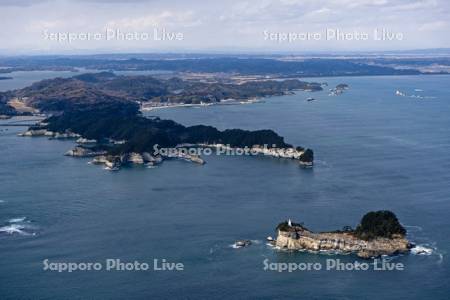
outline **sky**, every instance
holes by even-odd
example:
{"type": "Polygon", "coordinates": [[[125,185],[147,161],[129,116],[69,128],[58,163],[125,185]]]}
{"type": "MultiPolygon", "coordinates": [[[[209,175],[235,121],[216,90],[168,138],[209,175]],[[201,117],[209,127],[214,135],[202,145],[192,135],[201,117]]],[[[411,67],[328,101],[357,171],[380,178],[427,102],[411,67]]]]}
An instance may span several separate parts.
{"type": "Polygon", "coordinates": [[[260,52],[314,52],[399,50],[433,48],[450,48],[450,1],[445,0],[248,0],[201,1],[197,0],[131,0],[127,1],[109,0],[0,0],[0,54],[63,54],[117,52],[260,52]]]}

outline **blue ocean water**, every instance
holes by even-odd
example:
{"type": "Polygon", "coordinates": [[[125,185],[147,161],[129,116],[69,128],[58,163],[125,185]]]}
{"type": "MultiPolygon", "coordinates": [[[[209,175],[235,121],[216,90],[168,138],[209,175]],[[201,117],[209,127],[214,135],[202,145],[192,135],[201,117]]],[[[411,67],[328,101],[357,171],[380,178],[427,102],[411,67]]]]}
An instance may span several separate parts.
{"type": "Polygon", "coordinates": [[[15,136],[23,127],[0,127],[0,291],[1,299],[56,299],[79,298],[110,299],[200,299],[228,298],[279,299],[447,299],[450,294],[450,265],[448,260],[450,227],[450,105],[449,76],[389,76],[385,77],[348,77],[311,79],[333,85],[343,82],[351,86],[342,96],[330,97],[326,91],[311,94],[317,101],[306,102],[311,93],[299,92],[295,95],[269,98],[257,104],[162,109],[147,113],[188,125],[207,124],[221,128],[274,129],[290,143],[314,148],[317,163],[313,169],[301,169],[295,162],[264,157],[208,156],[203,166],[177,161],[164,162],[162,166],[152,169],[141,167],[125,168],[118,172],[110,172],[89,164],[87,159],[71,159],[61,155],[73,145],[71,141],[52,141],[42,138],[22,138],[15,136]],[[361,261],[354,256],[336,256],[276,251],[265,244],[265,236],[275,236],[274,227],[287,218],[304,223],[313,230],[330,230],[357,224],[365,211],[387,209],[394,211],[408,230],[411,241],[434,251],[431,255],[406,255],[389,258],[406,266],[404,271],[314,271],[278,272],[264,270],[264,261],[325,263],[326,259],[337,258],[344,262],[361,261]],[[154,258],[184,263],[185,271],[95,271],[63,273],[43,271],[43,259],[58,262],[102,262],[110,257],[128,261],[152,262],[154,258]],[[255,242],[248,248],[234,249],[230,246],[236,239],[249,239],[255,242]],[[395,90],[424,98],[395,96],[395,90]],[[21,231],[10,234],[12,227],[21,231]]]}

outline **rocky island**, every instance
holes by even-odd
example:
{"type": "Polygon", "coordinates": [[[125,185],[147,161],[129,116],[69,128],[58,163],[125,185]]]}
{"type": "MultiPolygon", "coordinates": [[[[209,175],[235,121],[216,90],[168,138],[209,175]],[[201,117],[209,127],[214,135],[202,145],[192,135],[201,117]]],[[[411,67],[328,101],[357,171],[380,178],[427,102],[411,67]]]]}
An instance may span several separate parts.
{"type": "Polygon", "coordinates": [[[341,253],[346,254],[351,253],[355,253],[358,257],[365,258],[377,257],[383,255],[392,255],[400,253],[406,253],[412,248],[412,244],[406,239],[406,231],[400,223],[394,213],[387,211],[368,212],[362,219],[360,224],[354,229],[349,227],[345,227],[341,230],[330,232],[320,232],[316,233],[309,230],[302,224],[295,223],[288,221],[281,223],[277,226],[278,235],[274,244],[281,249],[310,251],[315,252],[321,251],[341,253]]]}
{"type": "Polygon", "coordinates": [[[330,90],[329,96],[338,96],[344,93],[344,91],[348,90],[350,85],[341,83],[342,84],[338,84],[335,88],[331,89],[330,90]]]}

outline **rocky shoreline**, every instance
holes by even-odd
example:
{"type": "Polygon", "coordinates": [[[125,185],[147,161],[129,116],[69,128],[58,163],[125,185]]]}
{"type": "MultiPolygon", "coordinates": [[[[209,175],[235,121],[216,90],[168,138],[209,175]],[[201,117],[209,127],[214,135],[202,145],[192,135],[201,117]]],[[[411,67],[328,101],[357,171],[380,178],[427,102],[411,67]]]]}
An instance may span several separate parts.
{"type": "MultiPolygon", "coordinates": [[[[378,257],[384,255],[393,255],[403,253],[408,253],[413,246],[406,238],[405,234],[397,233],[389,235],[382,235],[367,239],[361,237],[358,233],[359,226],[356,231],[349,229],[341,231],[316,233],[306,229],[303,225],[293,223],[289,221],[282,223],[277,227],[278,235],[273,244],[280,249],[316,252],[327,252],[345,254],[349,254],[353,253],[362,258],[369,258],[378,257]]],[[[379,221],[380,228],[385,226],[386,222],[379,221]]],[[[376,226],[378,224],[371,222],[376,226]]]]}
{"type": "Polygon", "coordinates": [[[256,145],[246,148],[236,147],[232,147],[222,144],[188,144],[178,145],[164,154],[145,152],[140,153],[136,152],[132,152],[113,155],[108,153],[106,149],[108,145],[120,145],[126,143],[126,141],[120,141],[110,140],[105,143],[99,143],[97,140],[84,138],[81,135],[68,130],[64,132],[54,132],[45,128],[46,123],[40,123],[38,127],[29,129],[25,132],[18,135],[24,137],[46,137],[50,139],[76,139],[76,146],[65,153],[66,156],[76,157],[80,158],[85,157],[93,157],[91,163],[95,164],[104,165],[107,170],[118,170],[125,165],[144,165],[153,166],[161,163],[165,160],[172,159],[179,159],[202,165],[207,162],[199,155],[192,154],[187,150],[196,148],[201,149],[209,148],[214,149],[219,153],[227,154],[228,151],[242,155],[264,155],[276,158],[282,158],[295,160],[303,167],[313,167],[314,154],[312,150],[299,147],[295,148],[293,147],[283,148],[275,147],[269,148],[264,146],[256,145]]]}
{"type": "Polygon", "coordinates": [[[410,243],[403,237],[389,238],[379,238],[369,241],[365,241],[357,238],[350,233],[315,233],[303,230],[304,231],[289,232],[279,231],[276,241],[276,246],[282,249],[294,250],[321,251],[336,252],[345,254],[350,253],[356,253],[357,257],[366,258],[377,257],[383,255],[392,255],[400,253],[405,253],[409,251],[411,247],[410,243]]]}

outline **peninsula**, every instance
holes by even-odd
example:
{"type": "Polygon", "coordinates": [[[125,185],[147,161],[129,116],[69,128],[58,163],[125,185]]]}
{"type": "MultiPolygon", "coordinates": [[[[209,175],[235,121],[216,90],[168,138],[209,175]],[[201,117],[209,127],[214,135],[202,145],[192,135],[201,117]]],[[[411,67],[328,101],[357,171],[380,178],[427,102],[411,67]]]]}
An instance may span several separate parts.
{"type": "Polygon", "coordinates": [[[80,109],[53,116],[30,128],[20,136],[42,136],[54,139],[76,139],[77,146],[73,149],[68,151],[65,155],[77,157],[94,157],[93,163],[105,165],[108,169],[117,170],[122,166],[129,164],[143,164],[154,165],[160,163],[164,160],[177,158],[197,163],[203,164],[204,160],[199,156],[182,150],[188,148],[221,148],[239,150],[247,149],[249,153],[296,160],[300,166],[309,167],[313,165],[314,154],[312,150],[301,147],[295,147],[285,142],[283,137],[268,129],[251,131],[238,129],[230,129],[221,131],[211,126],[199,125],[187,127],[170,120],[163,120],[159,118],[147,118],[140,115],[136,105],[131,105],[127,103],[113,103],[104,104],[101,109],[80,109]],[[168,151],[154,152],[158,148],[171,149],[168,151]]]}
{"type": "Polygon", "coordinates": [[[222,148],[238,150],[246,149],[252,153],[296,160],[300,166],[309,167],[313,165],[314,155],[313,151],[299,146],[295,147],[285,142],[283,137],[268,129],[251,131],[238,129],[219,130],[210,126],[200,125],[187,127],[170,120],[146,117],[141,114],[142,103],[178,103],[219,102],[230,97],[243,100],[255,97],[283,94],[298,89],[321,89],[320,85],[303,82],[298,80],[253,82],[247,84],[193,83],[174,78],[164,81],[147,76],[117,76],[112,73],[104,72],[93,74],[85,74],[66,79],[58,78],[39,82],[25,88],[0,94],[5,113],[14,113],[15,109],[36,113],[43,113],[48,116],[45,120],[30,128],[21,136],[43,136],[53,139],[76,139],[78,145],[65,154],[76,157],[94,157],[93,163],[102,164],[114,171],[127,164],[146,164],[153,165],[161,162],[165,159],[177,158],[203,164],[204,160],[198,155],[192,155],[182,151],[185,146],[201,148],[222,148]],[[155,147],[172,149],[169,154],[155,153],[155,147]]]}

